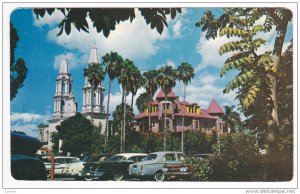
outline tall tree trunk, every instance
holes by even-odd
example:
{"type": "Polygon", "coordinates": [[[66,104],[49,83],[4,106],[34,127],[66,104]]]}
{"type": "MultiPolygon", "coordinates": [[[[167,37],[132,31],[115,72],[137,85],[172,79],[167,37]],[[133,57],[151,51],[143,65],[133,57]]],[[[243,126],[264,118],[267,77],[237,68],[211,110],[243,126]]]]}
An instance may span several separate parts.
{"type": "Polygon", "coordinates": [[[166,151],[166,131],[167,123],[166,120],[167,122],[166,111],[167,113],[166,109],[167,95],[165,91],[165,96],[164,111],[164,151],[166,151]]]}
{"type": "Polygon", "coordinates": [[[131,104],[131,106],[130,106],[133,111],[133,103],[135,94],[132,93],[131,104]]]}
{"type": "MultiPolygon", "coordinates": [[[[184,152],[184,114],[183,112],[182,119],[182,126],[181,141],[181,152],[184,152]]],[[[186,85],[184,82],[184,98],[183,102],[185,103],[186,91],[186,85]]],[[[185,109],[185,105],[184,103],[184,107],[185,109]]]]}
{"type": "Polygon", "coordinates": [[[151,120],[152,106],[152,102],[150,102],[149,113],[148,112],[149,117],[148,124],[149,128],[148,132],[150,132],[152,127],[151,126],[151,120]]]}
{"type": "MultiPolygon", "coordinates": [[[[133,93],[132,92],[131,104],[130,108],[131,106],[131,111],[133,111],[133,103],[135,94],[133,93]]],[[[133,128],[133,124],[134,120],[133,118],[130,122],[130,128],[132,129],[133,128]]]]}
{"type": "Polygon", "coordinates": [[[111,85],[112,79],[110,79],[109,82],[108,97],[107,106],[106,119],[105,134],[105,153],[107,150],[108,134],[108,126],[109,122],[108,124],[109,112],[109,107],[110,99],[111,85]]]}
{"type": "Polygon", "coordinates": [[[281,57],[282,49],[287,28],[288,21],[279,24],[275,41],[273,53],[273,58],[275,69],[276,70],[274,74],[269,74],[268,76],[270,80],[271,88],[271,99],[273,103],[271,117],[268,121],[267,123],[268,127],[268,138],[269,148],[270,154],[276,155],[279,151],[279,124],[278,115],[277,94],[277,78],[276,76],[278,68],[281,62],[281,57]]]}
{"type": "MultiPolygon", "coordinates": [[[[123,153],[123,131],[124,121],[125,120],[121,119],[121,123],[120,136],[120,152],[123,153]]],[[[122,96],[122,101],[121,106],[122,106],[121,110],[122,108],[122,113],[121,115],[125,114],[124,113],[124,96],[125,94],[124,89],[123,87],[122,96]]]]}
{"type": "Polygon", "coordinates": [[[123,129],[123,139],[122,137],[123,141],[122,144],[123,142],[123,151],[125,152],[126,151],[125,144],[126,139],[125,141],[126,135],[126,97],[127,97],[125,92],[124,99],[124,105],[123,118],[124,122],[123,129]]]}

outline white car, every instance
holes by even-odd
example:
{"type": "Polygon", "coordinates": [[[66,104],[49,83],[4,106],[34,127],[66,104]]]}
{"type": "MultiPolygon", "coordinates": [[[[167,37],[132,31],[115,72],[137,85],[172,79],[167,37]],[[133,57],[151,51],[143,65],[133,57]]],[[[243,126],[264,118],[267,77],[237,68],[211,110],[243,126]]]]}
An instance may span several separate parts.
{"type": "Polygon", "coordinates": [[[167,151],[163,152],[156,152],[148,154],[143,160],[144,161],[134,163],[129,166],[129,175],[139,178],[153,177],[155,181],[162,181],[165,179],[164,170],[164,165],[169,164],[179,164],[183,162],[183,160],[187,157],[181,152],[170,151],[167,151]]]}
{"type": "Polygon", "coordinates": [[[89,155],[85,157],[82,161],[73,163],[67,164],[63,171],[63,174],[64,176],[73,177],[76,179],[74,180],[79,180],[83,179],[82,174],[82,170],[84,167],[86,163],[100,162],[104,162],[108,160],[111,156],[112,155],[106,154],[92,154],[94,155],[89,155]]]}
{"type": "MultiPolygon", "coordinates": [[[[55,166],[54,171],[54,175],[63,175],[63,171],[67,164],[73,163],[80,162],[80,159],[76,157],[64,156],[55,156],[54,158],[55,166]]],[[[50,177],[51,167],[51,162],[49,158],[43,158],[44,163],[48,174],[47,173],[47,177],[50,177]]]]}

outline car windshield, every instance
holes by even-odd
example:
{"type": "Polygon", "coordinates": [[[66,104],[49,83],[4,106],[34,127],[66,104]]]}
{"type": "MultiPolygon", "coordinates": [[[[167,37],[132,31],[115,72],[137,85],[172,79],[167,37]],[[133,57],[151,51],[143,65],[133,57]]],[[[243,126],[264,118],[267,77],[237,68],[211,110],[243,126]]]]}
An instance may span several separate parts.
{"type": "Polygon", "coordinates": [[[117,162],[124,161],[127,159],[123,156],[117,155],[116,156],[112,156],[108,161],[113,162],[117,162]]]}
{"type": "Polygon", "coordinates": [[[157,156],[156,154],[149,154],[143,159],[144,161],[149,160],[154,160],[158,157],[157,156]]]}

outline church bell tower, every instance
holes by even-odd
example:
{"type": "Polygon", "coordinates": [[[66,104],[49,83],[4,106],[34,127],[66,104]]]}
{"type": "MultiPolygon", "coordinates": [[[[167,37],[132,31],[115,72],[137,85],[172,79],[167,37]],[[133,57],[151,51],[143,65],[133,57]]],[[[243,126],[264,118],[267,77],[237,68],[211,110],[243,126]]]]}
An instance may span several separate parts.
{"type": "Polygon", "coordinates": [[[73,116],[76,114],[77,110],[77,103],[75,102],[75,98],[72,93],[72,81],[71,74],[70,74],[67,61],[66,56],[64,56],[61,62],[61,64],[59,72],[57,76],[56,83],[56,90],[54,98],[54,110],[53,119],[61,119],[67,117],[73,116]]]}
{"type": "MultiPolygon", "coordinates": [[[[103,84],[101,81],[94,92],[94,94],[92,94],[92,88],[90,83],[89,82],[87,77],[85,77],[84,85],[83,90],[83,100],[82,113],[85,114],[91,114],[92,110],[92,98],[94,98],[93,109],[93,114],[103,114],[104,112],[103,99],[104,101],[104,89],[103,84]]],[[[97,49],[94,44],[94,46],[91,50],[89,58],[88,65],[95,63],[99,63],[99,61],[97,49]]]]}

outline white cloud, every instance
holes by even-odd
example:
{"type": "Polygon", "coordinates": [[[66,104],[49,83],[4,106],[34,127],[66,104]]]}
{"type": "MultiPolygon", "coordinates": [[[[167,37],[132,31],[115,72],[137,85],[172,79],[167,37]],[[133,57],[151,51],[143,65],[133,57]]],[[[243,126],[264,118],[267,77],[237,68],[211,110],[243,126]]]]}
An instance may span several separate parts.
{"type": "Polygon", "coordinates": [[[182,14],[177,14],[173,21],[171,21],[171,18],[169,18],[170,24],[173,34],[172,37],[174,38],[178,38],[183,36],[182,32],[185,25],[186,18],[184,16],[188,14],[188,9],[186,8],[182,8],[181,13],[182,14]]]}
{"type": "Polygon", "coordinates": [[[215,39],[211,39],[207,40],[205,37],[205,33],[202,33],[200,37],[199,41],[196,46],[196,50],[199,54],[201,57],[201,63],[199,64],[195,67],[195,71],[197,72],[209,66],[218,67],[218,68],[222,67],[225,61],[230,55],[230,53],[225,54],[221,56],[218,52],[220,47],[224,44],[234,39],[229,39],[226,37],[219,37],[219,36],[215,39]]]}
{"type": "Polygon", "coordinates": [[[65,54],[62,54],[55,56],[54,61],[54,69],[59,69],[61,64],[62,58],[63,60],[64,56],[66,56],[68,65],[70,70],[73,69],[75,69],[85,65],[84,61],[82,60],[82,56],[80,57],[77,55],[71,52],[69,52],[65,54]]]}
{"type": "MultiPolygon", "coordinates": [[[[199,75],[191,81],[191,83],[187,85],[186,92],[186,101],[192,103],[198,103],[201,107],[202,108],[206,109],[210,103],[213,98],[215,98],[221,107],[225,106],[226,105],[236,105],[238,101],[234,100],[235,98],[235,91],[231,92],[228,94],[223,94],[223,86],[217,86],[216,84],[221,82],[222,80],[216,76],[212,74],[204,73],[199,75]]],[[[183,100],[183,84],[177,82],[176,86],[174,89],[175,94],[180,97],[180,100],[183,100]]]]}
{"type": "Polygon", "coordinates": [[[172,30],[173,28],[173,31],[174,35],[172,36],[177,37],[181,37],[182,36],[181,31],[182,24],[182,20],[179,20],[175,22],[175,25],[174,23],[172,30]]]}
{"type": "MultiPolygon", "coordinates": [[[[113,93],[111,93],[110,98],[109,113],[112,115],[109,117],[113,117],[112,116],[113,111],[115,111],[117,105],[121,104],[122,100],[122,89],[120,85],[119,84],[120,90],[120,91],[113,93]]],[[[138,112],[137,108],[135,104],[136,104],[136,100],[139,96],[141,94],[144,92],[145,92],[145,90],[144,88],[140,88],[137,92],[137,93],[134,98],[133,105],[133,110],[135,114],[138,114],[138,112]]],[[[127,96],[126,101],[126,103],[130,105],[131,105],[131,93],[127,96]]],[[[105,110],[106,112],[108,96],[107,94],[104,98],[104,103],[103,101],[105,108],[106,106],[105,110]]]]}
{"type": "Polygon", "coordinates": [[[51,117],[51,115],[50,114],[40,115],[42,114],[28,113],[22,113],[12,112],[10,116],[11,126],[11,131],[19,131],[23,132],[27,135],[34,137],[38,137],[39,135],[38,125],[42,123],[47,123],[47,122],[51,117]]]}
{"type": "Polygon", "coordinates": [[[40,120],[44,117],[43,116],[39,114],[25,113],[19,113],[13,112],[11,115],[11,122],[20,121],[27,122],[31,122],[40,120]]]}
{"type": "MultiPolygon", "coordinates": [[[[109,113],[110,114],[112,115],[112,113],[115,109],[117,105],[121,104],[122,100],[122,91],[120,87],[120,91],[113,93],[111,93],[110,98],[109,113]]],[[[105,113],[107,108],[108,95],[107,94],[104,98],[104,103],[103,101],[105,108],[105,113]]]]}
{"type": "Polygon", "coordinates": [[[81,31],[80,32],[74,27],[72,27],[72,32],[67,36],[64,32],[61,36],[56,36],[60,29],[54,28],[48,32],[48,39],[68,49],[74,49],[82,53],[89,53],[95,41],[95,43],[99,52],[100,58],[106,53],[111,51],[115,51],[122,55],[124,58],[128,58],[134,61],[143,61],[149,58],[158,52],[159,47],[157,42],[165,40],[170,38],[169,32],[166,28],[161,35],[154,29],[152,30],[149,25],[147,25],[144,19],[141,15],[140,12],[136,11],[136,18],[132,22],[128,21],[124,21],[117,25],[115,30],[110,32],[109,38],[104,37],[103,33],[97,33],[95,28],[93,28],[90,19],[87,20],[89,25],[89,33],[81,31]]]}
{"type": "Polygon", "coordinates": [[[205,73],[201,74],[200,75],[198,78],[199,82],[203,84],[204,85],[214,84],[219,77],[216,76],[211,74],[205,73]]]}
{"type": "Polygon", "coordinates": [[[37,19],[35,14],[33,13],[32,13],[33,15],[34,25],[38,27],[43,27],[41,26],[47,25],[51,27],[52,27],[60,23],[64,17],[64,15],[59,11],[54,11],[51,16],[47,13],[43,16],[45,17],[39,17],[39,19],[37,19]]]}
{"type": "Polygon", "coordinates": [[[37,138],[39,137],[39,133],[38,128],[36,124],[24,124],[22,125],[18,124],[16,125],[12,125],[11,127],[11,131],[15,131],[24,132],[26,135],[37,138]]]}

